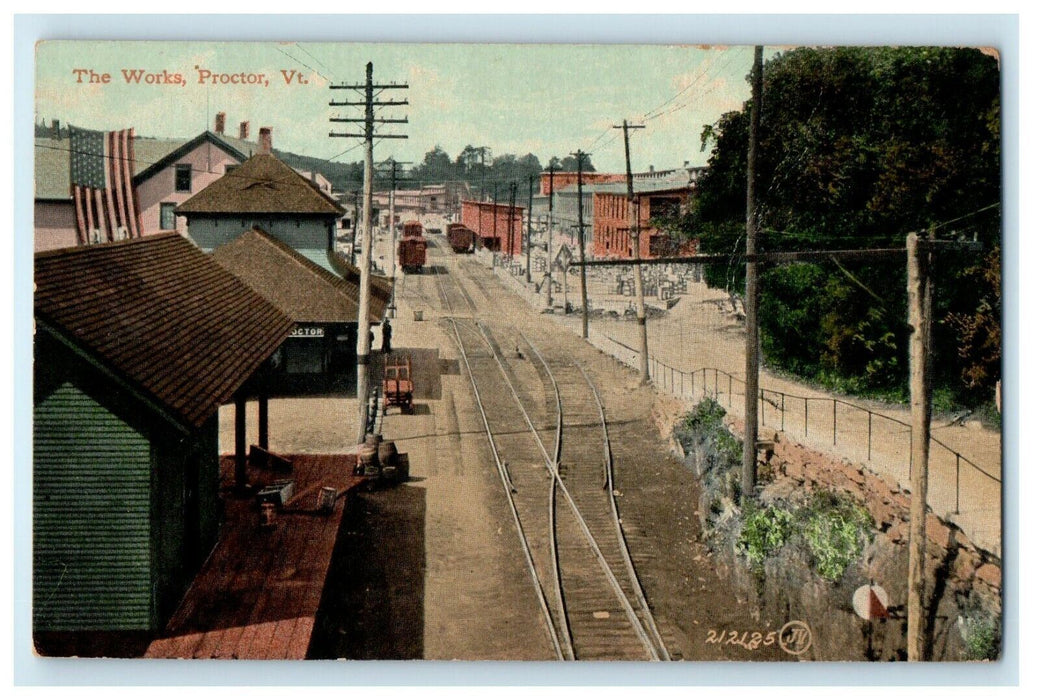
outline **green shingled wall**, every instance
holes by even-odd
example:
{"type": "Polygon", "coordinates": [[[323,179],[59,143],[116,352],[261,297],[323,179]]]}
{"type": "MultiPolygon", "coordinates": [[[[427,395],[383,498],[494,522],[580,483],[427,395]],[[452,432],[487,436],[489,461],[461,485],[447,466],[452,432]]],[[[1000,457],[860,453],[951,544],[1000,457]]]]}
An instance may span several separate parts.
{"type": "Polygon", "coordinates": [[[68,381],[57,387],[34,406],[33,545],[33,625],[38,631],[87,630],[151,630],[154,618],[151,587],[150,500],[150,447],[146,438],[68,381]]]}

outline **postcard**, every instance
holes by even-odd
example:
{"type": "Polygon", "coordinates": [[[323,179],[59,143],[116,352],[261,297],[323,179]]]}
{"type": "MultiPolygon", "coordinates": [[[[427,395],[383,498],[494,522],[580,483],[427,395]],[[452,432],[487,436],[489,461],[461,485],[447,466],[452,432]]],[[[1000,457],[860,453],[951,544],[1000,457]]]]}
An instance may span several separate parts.
{"type": "Polygon", "coordinates": [[[992,661],[1002,656],[1003,596],[1001,55],[989,47],[307,43],[46,40],[37,45],[35,94],[32,499],[32,641],[38,656],[271,660],[992,661]]]}

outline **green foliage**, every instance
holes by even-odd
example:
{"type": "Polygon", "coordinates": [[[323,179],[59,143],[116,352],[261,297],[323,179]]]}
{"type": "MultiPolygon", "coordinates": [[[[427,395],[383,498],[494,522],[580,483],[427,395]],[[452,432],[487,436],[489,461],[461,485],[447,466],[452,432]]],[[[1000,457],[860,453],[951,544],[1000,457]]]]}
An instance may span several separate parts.
{"type": "MultiPolygon", "coordinates": [[[[999,70],[996,59],[975,49],[923,47],[846,47],[829,49],[806,48],[780,53],[766,64],[757,179],[761,250],[835,249],[904,246],[906,233],[969,215],[937,233],[948,238],[955,232],[975,236],[993,251],[1000,240],[1000,207],[974,213],[1001,199],[999,70]]],[[[854,391],[899,393],[907,377],[906,282],[904,261],[884,262],[824,262],[763,270],[761,289],[763,350],[767,363],[810,379],[843,381],[854,391]]],[[[951,386],[960,402],[977,402],[990,394],[1000,366],[1000,255],[996,253],[982,266],[977,254],[945,254],[935,296],[935,359],[936,384],[951,386]]],[[[678,224],[687,238],[698,238],[702,252],[733,255],[744,250],[748,105],[702,130],[702,144],[712,146],[708,169],[699,180],[696,200],[678,224]]],[[[735,262],[707,267],[708,284],[742,294],[745,265],[735,262]]]]}
{"type": "Polygon", "coordinates": [[[999,619],[981,613],[964,619],[964,630],[966,653],[968,659],[977,661],[998,659],[1000,654],[1001,634],[999,619]]]}
{"type": "Polygon", "coordinates": [[[751,510],[745,516],[743,526],[737,538],[736,548],[739,553],[745,556],[754,569],[761,569],[766,558],[780,549],[790,538],[794,520],[794,516],[791,511],[771,505],[767,507],[751,510]]]}
{"type": "MultiPolygon", "coordinates": [[[[497,182],[500,194],[507,192],[509,181],[516,181],[525,194],[529,176],[537,178],[544,169],[537,156],[530,153],[520,156],[509,153],[494,155],[489,147],[468,145],[453,159],[438,145],[425,154],[423,159],[413,170],[411,177],[422,182],[466,181],[472,188],[480,189],[482,182],[489,193],[497,182]]],[[[549,160],[558,170],[573,171],[577,169],[577,161],[575,157],[568,155],[561,159],[555,156],[549,160]]],[[[582,169],[586,172],[596,172],[590,158],[585,158],[582,169]]]]}
{"type": "Polygon", "coordinates": [[[805,523],[802,534],[811,554],[815,571],[826,580],[835,582],[840,579],[849,565],[858,558],[873,532],[873,521],[868,511],[848,496],[818,490],[814,495],[799,520],[805,523]]]}
{"type": "Polygon", "coordinates": [[[698,440],[704,441],[708,446],[710,451],[716,455],[715,466],[725,470],[742,464],[742,446],[725,426],[724,419],[726,412],[723,407],[710,398],[701,399],[693,411],[685,415],[676,430],[676,437],[688,447],[698,440]]]}

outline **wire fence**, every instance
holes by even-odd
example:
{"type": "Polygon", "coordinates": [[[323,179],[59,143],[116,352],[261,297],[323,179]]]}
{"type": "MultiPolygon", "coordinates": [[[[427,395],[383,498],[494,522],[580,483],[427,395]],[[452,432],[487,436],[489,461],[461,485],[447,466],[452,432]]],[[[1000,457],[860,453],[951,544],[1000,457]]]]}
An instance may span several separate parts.
{"type": "MultiPolygon", "coordinates": [[[[912,466],[912,435],[909,423],[838,398],[806,396],[763,388],[759,392],[759,425],[802,437],[807,442],[841,449],[842,456],[884,466],[905,483],[909,482],[912,466]]],[[[709,398],[737,414],[743,415],[745,380],[713,366],[692,370],[681,370],[652,357],[649,361],[650,378],[657,387],[679,398],[693,402],[709,398]]],[[[960,514],[963,493],[973,493],[976,486],[987,483],[1001,485],[1001,479],[932,436],[929,460],[930,492],[942,509],[960,514]]],[[[595,329],[590,329],[589,342],[630,367],[638,367],[639,354],[637,350],[595,329]]]]}

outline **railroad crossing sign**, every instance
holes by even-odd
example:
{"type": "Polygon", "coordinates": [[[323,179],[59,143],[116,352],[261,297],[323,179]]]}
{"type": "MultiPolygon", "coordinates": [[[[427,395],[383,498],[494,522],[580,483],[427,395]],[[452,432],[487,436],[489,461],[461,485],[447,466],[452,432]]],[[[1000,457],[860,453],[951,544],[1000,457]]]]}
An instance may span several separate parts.
{"type": "Polygon", "coordinates": [[[866,620],[886,619],[889,617],[887,592],[880,586],[873,583],[859,587],[855,592],[852,600],[853,608],[857,615],[866,620]]]}

